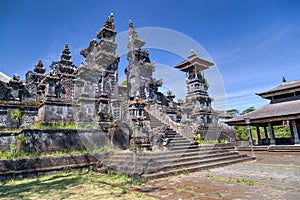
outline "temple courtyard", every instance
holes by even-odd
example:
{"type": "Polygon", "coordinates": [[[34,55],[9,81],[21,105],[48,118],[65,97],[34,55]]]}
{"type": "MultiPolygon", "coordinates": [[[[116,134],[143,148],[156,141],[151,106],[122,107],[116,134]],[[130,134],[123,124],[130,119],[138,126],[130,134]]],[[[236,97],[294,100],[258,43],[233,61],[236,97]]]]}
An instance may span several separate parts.
{"type": "Polygon", "coordinates": [[[123,176],[107,175],[85,171],[65,172],[58,174],[36,178],[1,182],[0,193],[0,199],[104,199],[153,199],[189,199],[289,199],[293,200],[300,196],[300,152],[256,152],[257,160],[192,173],[187,173],[159,179],[151,180],[147,182],[142,181],[134,183],[129,179],[123,176]]]}

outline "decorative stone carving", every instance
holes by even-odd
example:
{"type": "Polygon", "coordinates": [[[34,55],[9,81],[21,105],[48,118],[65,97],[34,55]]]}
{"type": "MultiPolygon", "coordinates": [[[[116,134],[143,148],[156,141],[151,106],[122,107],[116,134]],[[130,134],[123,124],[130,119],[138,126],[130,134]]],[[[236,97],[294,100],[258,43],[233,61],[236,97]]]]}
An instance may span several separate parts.
{"type": "Polygon", "coordinates": [[[152,75],[155,69],[154,64],[150,62],[148,50],[142,50],[141,48],[145,43],[145,41],[138,38],[138,35],[136,31],[132,22],[130,20],[129,27],[129,40],[127,46],[129,51],[127,55],[127,59],[130,65],[124,70],[127,76],[127,80],[128,96],[131,98],[139,95],[142,99],[146,99],[149,96],[153,98],[154,96],[153,88],[150,88],[150,84],[155,85],[155,81],[153,80],[152,75]]]}

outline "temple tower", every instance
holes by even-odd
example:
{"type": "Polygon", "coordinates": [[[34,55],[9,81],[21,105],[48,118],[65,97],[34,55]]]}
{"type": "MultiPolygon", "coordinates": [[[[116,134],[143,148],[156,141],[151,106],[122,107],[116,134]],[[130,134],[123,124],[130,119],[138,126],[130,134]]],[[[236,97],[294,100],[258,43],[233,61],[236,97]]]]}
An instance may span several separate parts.
{"type": "Polygon", "coordinates": [[[24,100],[29,101],[40,101],[44,98],[43,97],[45,91],[46,85],[41,83],[43,79],[44,79],[46,75],[45,76],[46,67],[45,69],[43,63],[40,59],[37,64],[35,66],[33,72],[32,71],[28,71],[26,74],[26,87],[27,87],[30,94],[31,95],[24,100]]]}
{"type": "MultiPolygon", "coordinates": [[[[38,85],[40,92],[44,95],[43,100],[40,105],[38,109],[38,115],[37,122],[46,124],[53,123],[64,123],[68,122],[73,123],[75,120],[74,114],[77,110],[77,106],[75,102],[73,102],[74,90],[74,82],[75,76],[77,72],[77,67],[73,63],[71,59],[72,56],[70,52],[68,44],[65,44],[63,51],[62,50],[60,61],[54,62],[50,65],[51,71],[42,79],[38,85]]],[[[37,67],[39,68],[35,68],[35,71],[42,71],[42,67],[37,67]]]]}
{"type": "Polygon", "coordinates": [[[197,56],[193,50],[192,50],[190,54],[186,60],[176,65],[175,68],[176,68],[186,73],[187,96],[186,96],[184,104],[181,107],[182,112],[182,116],[181,123],[184,124],[189,123],[193,123],[200,129],[208,129],[208,127],[213,126],[216,121],[216,117],[212,109],[211,104],[213,100],[208,94],[208,84],[207,80],[204,75],[204,70],[205,70],[214,65],[214,64],[206,60],[202,59],[197,56]]]}
{"type": "Polygon", "coordinates": [[[129,40],[127,46],[129,51],[127,55],[127,59],[129,63],[128,67],[125,69],[125,73],[127,76],[127,83],[128,97],[131,98],[139,95],[142,99],[146,99],[149,95],[150,89],[150,84],[153,83],[152,75],[155,70],[154,62],[150,62],[148,50],[140,49],[145,45],[145,41],[138,38],[138,35],[136,31],[132,22],[130,20],[129,27],[129,40]]]}
{"type": "Polygon", "coordinates": [[[120,56],[116,54],[117,43],[115,41],[116,33],[114,22],[114,17],[112,12],[108,17],[104,25],[96,35],[100,42],[95,39],[90,41],[89,46],[79,53],[85,57],[85,62],[79,67],[76,80],[76,92],[75,97],[77,98],[80,105],[80,110],[78,114],[78,122],[83,121],[87,122],[92,121],[102,121],[108,120],[109,115],[115,115],[112,117],[117,118],[118,109],[116,106],[112,106],[108,103],[111,102],[116,103],[118,96],[118,65],[120,56]]]}
{"type": "Polygon", "coordinates": [[[70,101],[73,100],[74,92],[74,80],[77,72],[77,68],[73,63],[71,59],[72,56],[69,48],[68,44],[65,44],[64,48],[61,54],[61,58],[60,61],[54,62],[51,64],[50,68],[53,70],[60,80],[61,81],[57,82],[56,97],[59,98],[70,101]]]}

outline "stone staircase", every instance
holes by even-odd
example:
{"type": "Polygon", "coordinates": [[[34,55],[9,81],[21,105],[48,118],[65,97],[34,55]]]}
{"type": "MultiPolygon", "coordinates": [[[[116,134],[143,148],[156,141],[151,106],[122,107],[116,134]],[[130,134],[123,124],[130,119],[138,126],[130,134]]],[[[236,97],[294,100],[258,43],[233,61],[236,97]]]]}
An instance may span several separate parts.
{"type": "MultiPolygon", "coordinates": [[[[149,179],[157,178],[187,172],[191,172],[216,167],[223,166],[253,159],[245,155],[241,155],[235,151],[235,146],[232,144],[227,144],[205,145],[199,148],[197,144],[192,144],[186,139],[170,128],[169,127],[167,136],[170,140],[170,141],[165,150],[158,152],[150,152],[136,153],[136,170],[134,173],[134,156],[133,152],[121,152],[115,153],[109,157],[103,159],[103,163],[108,167],[108,171],[112,173],[119,173],[126,174],[130,176],[136,173],[140,174],[143,177],[149,179]]],[[[164,125],[161,121],[150,115],[150,124],[151,128],[156,128],[164,125]]]]}
{"type": "MultiPolygon", "coordinates": [[[[182,150],[177,150],[157,152],[136,153],[136,173],[140,174],[143,177],[149,179],[157,178],[186,172],[191,172],[210,168],[214,167],[227,165],[239,162],[241,162],[252,159],[245,155],[241,155],[234,151],[234,146],[228,146],[224,147],[208,147],[196,149],[182,150]]],[[[103,163],[108,166],[108,170],[112,173],[119,173],[126,174],[130,176],[134,174],[134,157],[132,152],[121,152],[114,154],[110,157],[103,160],[103,163]]]]}
{"type": "MultiPolygon", "coordinates": [[[[169,144],[165,147],[170,150],[179,150],[194,149],[198,149],[198,145],[196,144],[191,144],[190,141],[189,141],[179,134],[174,131],[173,129],[169,128],[166,130],[168,131],[167,136],[168,139],[169,137],[169,144]]],[[[152,129],[164,126],[165,124],[163,123],[153,116],[149,114],[150,116],[150,126],[152,129]]]]}

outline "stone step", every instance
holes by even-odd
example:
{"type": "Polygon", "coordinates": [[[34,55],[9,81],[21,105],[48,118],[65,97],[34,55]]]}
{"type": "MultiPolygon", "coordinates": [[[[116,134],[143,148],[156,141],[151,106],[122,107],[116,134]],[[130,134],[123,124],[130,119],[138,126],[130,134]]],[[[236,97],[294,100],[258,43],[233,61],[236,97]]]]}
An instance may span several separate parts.
{"type": "MultiPolygon", "coordinates": [[[[210,158],[214,158],[215,159],[219,157],[222,157],[232,155],[239,155],[235,152],[218,152],[216,153],[212,153],[200,155],[189,155],[183,156],[179,155],[175,155],[172,157],[162,158],[156,157],[158,158],[149,158],[151,159],[146,158],[142,159],[140,158],[136,158],[136,161],[140,167],[156,167],[155,169],[162,167],[160,166],[169,165],[170,163],[187,162],[192,162],[196,160],[202,160],[210,158]]],[[[109,166],[113,168],[117,168],[119,165],[122,169],[123,166],[127,166],[132,167],[133,163],[133,159],[131,156],[130,158],[124,159],[125,158],[119,159],[114,159],[106,162],[109,166]]]]}
{"type": "MultiPolygon", "coordinates": [[[[178,168],[181,168],[185,166],[199,165],[200,164],[217,161],[230,159],[242,156],[243,155],[235,154],[230,153],[232,154],[222,154],[211,156],[197,157],[193,157],[193,159],[187,159],[177,158],[162,160],[148,160],[140,161],[136,160],[137,165],[137,169],[144,172],[145,173],[150,173],[154,172],[158,170],[163,171],[161,170],[166,170],[178,168]]],[[[109,165],[109,168],[113,169],[117,169],[120,171],[128,171],[133,170],[134,166],[133,165],[133,159],[129,159],[121,162],[116,162],[109,165]]]]}
{"type": "MultiPolygon", "coordinates": [[[[151,153],[137,153],[137,159],[139,159],[141,160],[145,158],[154,159],[164,159],[181,156],[181,157],[190,156],[200,156],[204,155],[220,153],[229,152],[235,152],[221,149],[191,149],[188,151],[183,150],[171,151],[166,151],[151,153]]],[[[131,152],[124,152],[126,153],[121,152],[119,153],[117,153],[106,159],[105,158],[106,161],[113,160],[121,160],[132,159],[133,153],[131,152]]]]}
{"type": "MultiPolygon", "coordinates": [[[[156,174],[159,170],[159,173],[164,173],[171,174],[168,172],[173,172],[188,171],[191,169],[198,169],[202,167],[203,166],[208,165],[212,167],[218,166],[221,162],[222,164],[229,162],[227,161],[240,162],[240,159],[244,160],[246,157],[247,161],[250,158],[245,155],[241,155],[237,154],[239,155],[234,155],[222,156],[214,158],[199,159],[192,161],[181,161],[177,162],[161,163],[151,163],[148,165],[142,165],[137,164],[136,168],[137,170],[136,172],[144,175],[151,174],[156,174]]],[[[134,168],[133,164],[129,165],[112,165],[109,169],[109,170],[118,171],[127,174],[133,173],[134,169],[134,168]]]]}
{"type": "Polygon", "coordinates": [[[235,159],[216,162],[208,163],[201,165],[194,166],[182,168],[180,169],[174,169],[166,171],[156,172],[158,173],[147,174],[143,174],[142,177],[148,179],[153,179],[158,178],[165,177],[169,175],[179,174],[181,173],[198,171],[207,169],[212,168],[224,166],[228,165],[242,162],[251,160],[253,158],[245,157],[241,157],[239,158],[235,158],[235,159]]]}
{"type": "MultiPolygon", "coordinates": [[[[196,151],[190,150],[192,151],[173,151],[175,152],[165,151],[164,153],[144,154],[138,153],[136,154],[136,158],[137,160],[152,159],[168,159],[176,157],[181,157],[198,156],[202,157],[206,155],[217,154],[219,154],[231,152],[237,153],[235,151],[231,151],[218,149],[214,149],[212,150],[208,150],[196,151]]],[[[127,154],[116,154],[110,157],[104,159],[105,161],[120,160],[127,160],[127,159],[131,160],[133,157],[133,153],[129,153],[127,154]]]]}
{"type": "Polygon", "coordinates": [[[183,150],[187,149],[185,150],[194,149],[198,149],[200,148],[196,145],[190,145],[192,144],[185,145],[187,144],[183,145],[176,145],[168,144],[167,147],[169,150],[183,150]]]}

